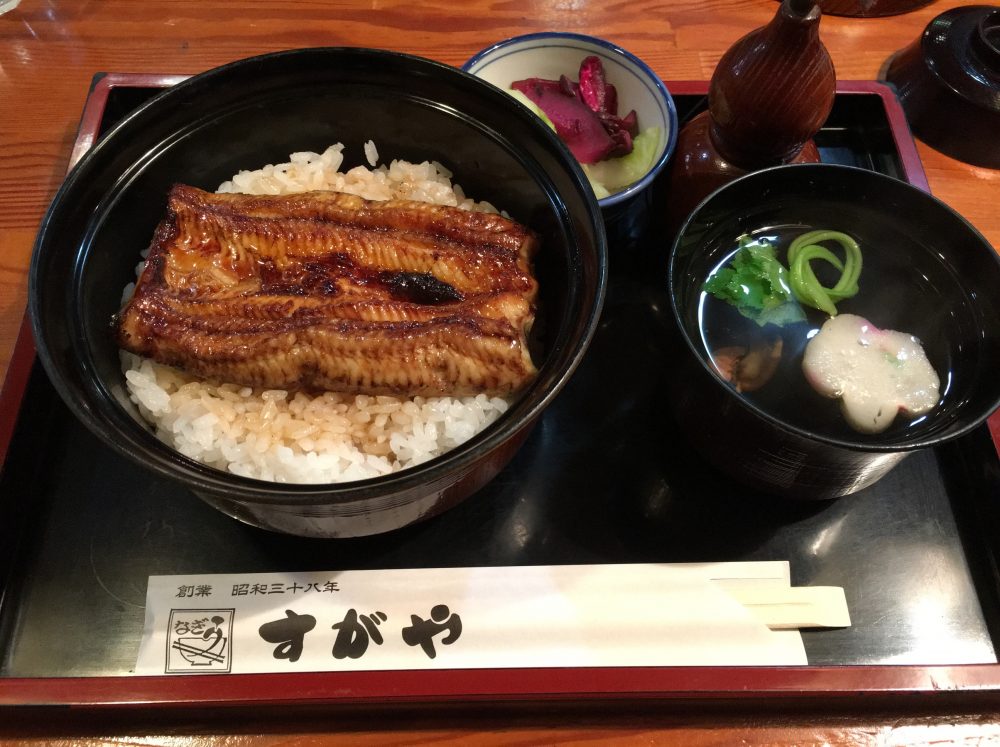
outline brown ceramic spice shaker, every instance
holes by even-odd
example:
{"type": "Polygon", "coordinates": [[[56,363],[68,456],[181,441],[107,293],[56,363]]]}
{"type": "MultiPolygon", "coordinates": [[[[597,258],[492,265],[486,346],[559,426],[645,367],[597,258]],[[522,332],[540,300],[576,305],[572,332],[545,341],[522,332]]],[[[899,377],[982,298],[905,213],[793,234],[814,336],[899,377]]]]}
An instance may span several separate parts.
{"type": "Polygon", "coordinates": [[[826,120],[834,101],[836,82],[832,60],[819,38],[820,8],[811,0],[783,0],[771,22],[739,39],[721,58],[710,81],[708,110],[694,118],[681,130],[668,181],[668,222],[673,233],[701,200],[723,184],[756,169],[786,163],[820,161],[813,138],[826,120]]]}

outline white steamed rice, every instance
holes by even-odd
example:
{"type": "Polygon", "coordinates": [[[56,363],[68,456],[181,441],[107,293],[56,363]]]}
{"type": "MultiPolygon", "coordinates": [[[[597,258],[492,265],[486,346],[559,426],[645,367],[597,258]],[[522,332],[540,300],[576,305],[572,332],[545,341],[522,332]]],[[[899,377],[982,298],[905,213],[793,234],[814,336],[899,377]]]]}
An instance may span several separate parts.
{"type": "MultiPolygon", "coordinates": [[[[293,483],[329,483],[367,479],[420,464],[463,443],[497,419],[508,408],[508,401],[497,397],[425,397],[355,396],[329,392],[320,394],[254,389],[202,379],[123,351],[122,364],[130,397],[161,440],[192,459],[231,473],[264,480],[293,483]]],[[[257,194],[285,194],[315,190],[333,190],[352,193],[371,200],[408,199],[496,213],[494,206],[469,200],[442,165],[428,162],[417,164],[400,161],[370,169],[360,166],[341,173],[343,144],[335,144],[322,153],[292,153],[289,162],[241,172],[218,187],[218,192],[257,194]]],[[[365,159],[374,167],[379,157],[373,141],[364,145],[365,159]]]]}

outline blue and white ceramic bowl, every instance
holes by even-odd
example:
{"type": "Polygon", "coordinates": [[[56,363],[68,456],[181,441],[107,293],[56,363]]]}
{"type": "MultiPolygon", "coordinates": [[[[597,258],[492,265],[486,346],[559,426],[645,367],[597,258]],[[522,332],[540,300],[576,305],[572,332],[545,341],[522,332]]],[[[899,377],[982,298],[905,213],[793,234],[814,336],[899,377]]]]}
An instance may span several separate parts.
{"type": "Polygon", "coordinates": [[[463,65],[462,69],[504,90],[510,90],[511,82],[532,77],[556,79],[565,74],[576,80],[580,64],[586,56],[595,55],[601,59],[608,80],[618,91],[619,113],[636,110],[640,130],[659,126],[661,135],[656,156],[650,169],[636,182],[599,200],[612,247],[617,241],[630,241],[646,225],[651,197],[650,187],[673,153],[677,139],[678,119],[673,99],[663,82],[650,67],[634,55],[609,41],[581,34],[553,32],[542,32],[510,38],[497,43],[476,54],[463,65]]]}

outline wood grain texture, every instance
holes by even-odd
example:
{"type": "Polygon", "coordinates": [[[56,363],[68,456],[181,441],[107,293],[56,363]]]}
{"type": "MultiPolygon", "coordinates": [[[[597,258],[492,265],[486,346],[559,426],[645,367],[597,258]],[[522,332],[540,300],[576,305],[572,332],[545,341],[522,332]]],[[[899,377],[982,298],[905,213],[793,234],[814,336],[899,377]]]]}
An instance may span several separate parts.
{"type": "MultiPolygon", "coordinates": [[[[664,80],[707,80],[724,51],[740,36],[770,20],[776,8],[773,0],[437,0],[416,3],[396,0],[240,0],[22,0],[20,6],[0,17],[0,377],[5,375],[25,307],[27,267],[36,230],[65,173],[75,131],[93,74],[99,71],[194,73],[250,55],[304,46],[367,46],[403,51],[458,65],[492,41],[522,33],[552,29],[595,34],[614,41],[643,58],[664,80]]],[[[438,725],[371,725],[342,734],[344,743],[522,744],[612,742],[621,744],[678,743],[701,745],[748,743],[817,744],[987,743],[1000,737],[994,718],[900,723],[883,720],[858,724],[765,723],[768,719],[721,726],[717,720],[680,724],[621,719],[608,714],[607,723],[568,719],[563,723],[509,725],[471,720],[455,728],[438,725]]],[[[874,79],[891,54],[916,38],[932,17],[966,0],[940,0],[914,12],[885,19],[823,18],[821,32],[840,79],[874,79]]],[[[933,192],[968,218],[996,246],[1000,246],[1000,171],[969,167],[920,144],[919,149],[933,192]]],[[[167,736],[118,737],[112,744],[314,744],[328,741],[333,725],[300,735],[292,723],[288,734],[204,733],[197,737],[167,736]]],[[[104,744],[113,738],[69,738],[64,744],[104,744]]]]}
{"type": "Polygon", "coordinates": [[[741,38],[721,58],[711,79],[708,104],[716,147],[723,158],[746,168],[755,169],[793,161],[826,122],[834,102],[836,82],[832,60],[818,37],[822,16],[816,7],[809,13],[796,12],[792,6],[777,5],[778,11],[767,25],[741,38]]]}
{"type": "MultiPolygon", "coordinates": [[[[216,0],[22,0],[20,6],[0,17],[0,375],[4,376],[26,301],[26,275],[35,231],[65,172],[76,127],[93,74],[100,71],[194,73],[250,55],[303,46],[369,46],[409,52],[458,65],[489,42],[520,33],[550,29],[591,33],[613,40],[646,60],[663,79],[708,79],[722,54],[739,37],[773,17],[774,0],[527,0],[487,0],[407,2],[400,0],[246,0],[237,4],[216,0]]],[[[962,2],[942,0],[909,14],[883,19],[824,18],[820,30],[841,79],[874,79],[889,56],[916,37],[933,16],[962,2]]],[[[921,145],[920,150],[933,192],[965,215],[996,246],[1000,245],[1000,214],[993,207],[1000,195],[1000,171],[968,167],[921,145]]]]}

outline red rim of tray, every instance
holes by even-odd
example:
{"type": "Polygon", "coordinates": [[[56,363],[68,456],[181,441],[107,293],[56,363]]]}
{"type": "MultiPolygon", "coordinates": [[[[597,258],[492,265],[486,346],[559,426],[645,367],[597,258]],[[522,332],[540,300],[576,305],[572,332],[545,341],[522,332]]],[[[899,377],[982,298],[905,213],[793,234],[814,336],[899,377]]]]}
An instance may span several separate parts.
{"type": "MultiPolygon", "coordinates": [[[[1000,664],[967,665],[874,665],[779,667],[640,667],[330,672],[250,675],[0,678],[0,706],[71,706],[89,711],[93,709],[140,710],[144,709],[260,706],[347,706],[506,702],[659,701],[717,703],[775,702],[789,700],[828,706],[860,698],[916,704],[913,696],[935,695],[937,699],[975,701],[1000,696],[1000,664]]],[[[169,87],[187,77],[179,75],[109,73],[99,79],[88,97],[71,157],[71,166],[95,143],[110,92],[116,87],[145,88],[169,87]]],[[[25,315],[0,396],[0,465],[6,456],[36,353],[29,322],[25,315]]],[[[874,94],[881,97],[906,181],[929,192],[926,176],[899,102],[890,88],[878,82],[840,81],[837,94],[874,94]]],[[[705,95],[708,83],[703,81],[668,81],[668,89],[676,95],[705,95]]],[[[989,418],[989,431],[1000,454],[1000,411],[989,418]]]]}

